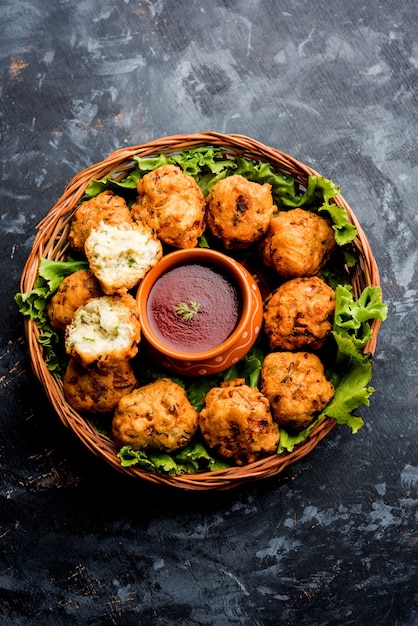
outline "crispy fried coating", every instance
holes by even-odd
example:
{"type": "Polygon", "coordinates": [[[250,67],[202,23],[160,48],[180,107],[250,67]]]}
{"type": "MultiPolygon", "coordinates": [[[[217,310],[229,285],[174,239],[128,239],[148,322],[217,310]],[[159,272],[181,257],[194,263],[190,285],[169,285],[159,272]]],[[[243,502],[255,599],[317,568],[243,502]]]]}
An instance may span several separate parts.
{"type": "Polygon", "coordinates": [[[137,184],[138,193],[136,202],[132,206],[132,215],[137,221],[141,221],[149,226],[163,243],[176,248],[193,248],[197,246],[198,240],[205,228],[206,204],[205,197],[193,177],[186,175],[180,167],[169,163],[146,174],[137,184]]]}
{"type": "Polygon", "coordinates": [[[209,447],[213,449],[221,456],[232,461],[237,465],[245,465],[255,461],[265,456],[276,452],[280,436],[278,425],[273,421],[267,398],[261,394],[259,390],[246,385],[244,379],[236,379],[224,383],[219,387],[212,388],[205,396],[205,405],[199,415],[199,425],[202,435],[209,447]]]}
{"type": "Polygon", "coordinates": [[[295,350],[307,347],[313,350],[320,349],[331,332],[333,315],[335,310],[335,292],[321,278],[313,277],[295,278],[284,283],[269,295],[264,304],[264,329],[269,339],[271,349],[295,350]]]}
{"type": "Polygon", "coordinates": [[[323,366],[319,358],[314,354],[306,352],[273,352],[266,356],[261,370],[260,387],[262,392],[269,400],[274,418],[282,426],[298,431],[308,426],[320,411],[322,411],[332,398],[334,394],[334,386],[325,378],[323,366]]]}
{"type": "Polygon", "coordinates": [[[83,413],[102,414],[113,413],[120,399],[132,391],[137,386],[137,380],[130,360],[118,362],[115,366],[100,368],[95,367],[85,368],[74,359],[70,359],[63,381],[63,388],[65,396],[68,402],[74,409],[83,413]]]}
{"type": "Polygon", "coordinates": [[[213,188],[207,199],[207,225],[212,234],[222,241],[225,248],[244,248],[259,240],[267,231],[275,209],[271,192],[271,185],[267,183],[261,184],[250,181],[239,175],[233,175],[217,182],[213,188]]]}
{"type": "Polygon", "coordinates": [[[125,293],[137,285],[147,271],[161,259],[163,252],[161,243],[147,226],[143,224],[129,223],[109,224],[103,221],[98,226],[92,229],[85,243],[85,252],[91,269],[99,281],[104,293],[108,295],[125,293]]]}
{"type": "Polygon", "coordinates": [[[61,282],[57,290],[48,303],[46,311],[51,327],[58,332],[64,333],[66,327],[71,321],[76,310],[88,301],[91,297],[98,297],[102,295],[102,291],[99,283],[93,274],[90,270],[80,270],[65,277],[61,282]]]}
{"type": "Polygon", "coordinates": [[[77,309],[70,324],[66,327],[65,338],[65,346],[67,354],[75,358],[86,367],[94,365],[101,367],[108,367],[118,362],[132,358],[137,352],[140,339],[141,329],[136,301],[131,295],[127,294],[121,296],[103,296],[90,299],[82,306],[77,309]]]}
{"type": "Polygon", "coordinates": [[[336,246],[334,231],[329,220],[319,215],[299,208],[286,211],[282,211],[272,219],[266,235],[260,245],[260,252],[266,266],[274,268],[278,274],[284,278],[289,278],[316,275],[328,260],[334,251],[336,246]]]}
{"type": "Polygon", "coordinates": [[[122,197],[115,195],[110,189],[103,192],[79,205],[72,217],[68,239],[72,249],[80,253],[84,254],[84,248],[85,242],[91,230],[99,225],[103,221],[110,224],[129,223],[133,221],[130,210],[125,201],[122,197]]]}
{"type": "Polygon", "coordinates": [[[198,427],[198,415],[189,401],[183,388],[173,381],[167,378],[163,378],[136,389],[121,399],[115,412],[112,424],[112,436],[118,449],[125,445],[129,445],[135,450],[144,450],[153,449],[171,453],[184,447],[190,442],[198,427]]]}

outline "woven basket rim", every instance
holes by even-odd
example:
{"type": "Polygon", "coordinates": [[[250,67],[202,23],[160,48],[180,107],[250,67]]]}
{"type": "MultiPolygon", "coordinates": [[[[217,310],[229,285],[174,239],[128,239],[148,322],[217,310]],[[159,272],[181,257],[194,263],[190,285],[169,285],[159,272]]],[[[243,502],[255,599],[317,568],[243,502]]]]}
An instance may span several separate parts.
{"type": "MultiPolygon", "coordinates": [[[[164,152],[175,152],[192,147],[214,145],[233,155],[239,154],[251,159],[267,161],[282,172],[292,176],[303,186],[309,175],[320,176],[317,171],[278,149],[266,145],[244,135],[204,131],[199,133],[170,135],[142,144],[122,148],[111,153],[101,161],[89,166],[74,176],[66,186],[62,195],[38,224],[32,248],[24,266],[20,282],[21,293],[30,291],[35,284],[41,257],[63,259],[67,247],[66,238],[72,213],[81,199],[90,180],[97,179],[130,166],[134,156],[150,156],[164,152]]],[[[53,376],[43,360],[42,348],[38,341],[39,331],[33,321],[25,319],[24,323],[32,367],[52,406],[60,419],[92,453],[126,476],[142,479],[155,484],[171,486],[185,490],[225,490],[248,482],[275,476],[292,464],[306,457],[334,427],[336,423],[333,418],[325,418],[314,426],[308,439],[290,452],[270,456],[245,466],[234,466],[227,469],[175,476],[153,473],[134,466],[125,468],[121,465],[112,441],[98,432],[91,419],[78,413],[65,400],[61,381],[53,376]]],[[[361,280],[367,285],[380,287],[379,270],[366,235],[355,214],[342,195],[338,194],[332,201],[346,209],[349,218],[356,227],[358,233],[354,242],[361,261],[361,280]]],[[[381,324],[380,320],[374,319],[371,324],[373,336],[363,351],[371,355],[375,353],[377,337],[381,324]]],[[[354,290],[361,288],[353,284],[354,290]]]]}

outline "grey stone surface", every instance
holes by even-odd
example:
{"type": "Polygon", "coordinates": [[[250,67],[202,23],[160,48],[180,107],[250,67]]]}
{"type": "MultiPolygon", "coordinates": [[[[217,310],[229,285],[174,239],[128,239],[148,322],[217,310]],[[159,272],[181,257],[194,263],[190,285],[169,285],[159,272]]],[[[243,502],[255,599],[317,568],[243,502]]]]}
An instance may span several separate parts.
{"type": "Polygon", "coordinates": [[[7,625],[92,624],[109,625],[278,625],[319,626],[344,625],[417,626],[418,620],[417,551],[418,547],[417,342],[417,150],[418,20],[415,0],[344,0],[189,0],[2,1],[0,13],[1,102],[0,107],[1,167],[0,210],[1,281],[0,426],[0,623],[7,625]],[[245,134],[290,154],[336,182],[363,225],[379,265],[389,316],[378,338],[371,406],[361,412],[367,424],[355,437],[346,428],[335,429],[311,454],[276,478],[223,493],[187,494],[126,480],[99,462],[59,423],[32,374],[21,319],[13,302],[23,265],[33,243],[36,225],[59,197],[72,175],[124,145],[135,145],[161,136],[203,130],[245,134]]]}

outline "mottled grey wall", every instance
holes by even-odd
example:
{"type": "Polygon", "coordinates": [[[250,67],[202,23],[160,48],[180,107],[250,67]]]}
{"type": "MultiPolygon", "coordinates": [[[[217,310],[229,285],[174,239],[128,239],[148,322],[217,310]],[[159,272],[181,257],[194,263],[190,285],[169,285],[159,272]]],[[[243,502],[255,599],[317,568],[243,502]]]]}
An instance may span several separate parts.
{"type": "Polygon", "coordinates": [[[0,176],[1,342],[0,367],[0,623],[5,624],[191,625],[277,625],[320,626],[343,625],[417,626],[418,600],[416,580],[418,503],[417,352],[417,147],[418,21],[416,0],[112,0],[2,0],[0,10],[0,176]],[[187,495],[127,482],[100,464],[59,423],[32,376],[23,329],[13,298],[39,220],[48,212],[73,174],[117,149],[165,135],[203,130],[245,134],[287,152],[338,183],[367,233],[379,264],[389,318],[379,334],[371,406],[361,412],[367,425],[354,437],[344,428],[335,429],[306,460],[290,468],[281,477],[224,494],[187,495]]]}

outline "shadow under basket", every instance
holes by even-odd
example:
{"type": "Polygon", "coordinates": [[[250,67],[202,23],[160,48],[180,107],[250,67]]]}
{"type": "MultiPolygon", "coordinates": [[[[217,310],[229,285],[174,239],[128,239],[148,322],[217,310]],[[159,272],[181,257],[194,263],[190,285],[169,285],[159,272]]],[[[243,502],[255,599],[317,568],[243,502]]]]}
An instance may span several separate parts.
{"type": "MultiPolygon", "coordinates": [[[[22,274],[20,289],[22,293],[34,289],[41,257],[56,260],[65,260],[68,248],[67,238],[72,214],[82,198],[89,181],[110,175],[119,181],[125,178],[134,167],[133,156],[146,157],[164,153],[168,154],[203,146],[213,146],[222,149],[225,155],[233,157],[239,155],[251,160],[269,162],[274,170],[293,177],[298,188],[305,189],[309,175],[319,175],[316,171],[275,148],[269,147],[245,136],[234,134],[225,135],[213,132],[204,132],[195,134],[182,134],[160,138],[142,145],[128,147],[115,151],[102,161],[91,166],[76,175],[68,184],[62,196],[37,226],[37,233],[22,274]]],[[[25,327],[33,369],[54,409],[65,426],[71,429],[89,450],[117,470],[127,476],[187,490],[225,490],[247,482],[275,476],[310,453],[333,428],[336,422],[333,418],[326,418],[313,427],[308,439],[295,447],[293,451],[267,457],[245,466],[235,466],[220,470],[174,476],[151,472],[134,466],[122,467],[112,440],[97,430],[94,420],[78,413],[67,402],[64,395],[62,381],[54,377],[45,364],[42,347],[38,340],[39,331],[35,323],[25,317],[25,327]]],[[[345,208],[351,222],[356,226],[358,233],[353,243],[359,258],[356,271],[351,279],[354,294],[357,298],[366,286],[380,286],[379,272],[368,241],[352,210],[340,194],[331,201],[345,208]]],[[[374,335],[363,351],[374,355],[377,336],[381,322],[375,319],[371,324],[374,335]]]]}

